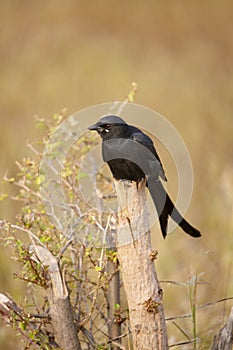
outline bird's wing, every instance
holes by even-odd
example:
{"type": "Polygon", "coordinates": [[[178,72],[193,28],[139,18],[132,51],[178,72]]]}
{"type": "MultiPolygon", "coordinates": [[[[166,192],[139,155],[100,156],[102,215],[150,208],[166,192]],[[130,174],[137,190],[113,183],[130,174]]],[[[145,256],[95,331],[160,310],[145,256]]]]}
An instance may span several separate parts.
{"type": "Polygon", "coordinates": [[[157,162],[156,163],[157,167],[159,164],[159,174],[161,178],[165,181],[167,181],[164,169],[163,168],[161,161],[157,153],[153,143],[149,136],[140,131],[135,131],[137,132],[132,133],[132,140],[133,140],[141,144],[150,150],[150,151],[156,159],[157,162]]]}

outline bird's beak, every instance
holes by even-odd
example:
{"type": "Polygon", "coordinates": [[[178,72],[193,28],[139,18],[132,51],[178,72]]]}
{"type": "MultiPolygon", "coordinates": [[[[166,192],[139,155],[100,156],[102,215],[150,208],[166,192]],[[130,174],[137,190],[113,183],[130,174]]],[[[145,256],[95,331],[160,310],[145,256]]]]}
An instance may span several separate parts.
{"type": "Polygon", "coordinates": [[[90,130],[98,130],[99,126],[96,124],[92,125],[87,128],[90,130]]]}

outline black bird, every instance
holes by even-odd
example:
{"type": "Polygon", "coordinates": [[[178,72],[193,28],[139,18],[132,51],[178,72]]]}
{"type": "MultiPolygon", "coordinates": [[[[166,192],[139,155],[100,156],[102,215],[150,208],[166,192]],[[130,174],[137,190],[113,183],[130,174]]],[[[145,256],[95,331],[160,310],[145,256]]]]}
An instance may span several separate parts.
{"type": "Polygon", "coordinates": [[[97,131],[102,139],[102,153],[103,159],[109,166],[115,180],[127,180],[139,182],[145,177],[147,180],[147,185],[158,213],[161,230],[164,238],[166,237],[167,231],[168,215],[188,234],[193,237],[200,237],[201,233],[186,221],[175,207],[172,201],[161,183],[160,179],[167,181],[161,161],[150,137],[134,126],[127,124],[121,117],[111,115],[102,117],[97,123],[87,129],[97,131]]]}

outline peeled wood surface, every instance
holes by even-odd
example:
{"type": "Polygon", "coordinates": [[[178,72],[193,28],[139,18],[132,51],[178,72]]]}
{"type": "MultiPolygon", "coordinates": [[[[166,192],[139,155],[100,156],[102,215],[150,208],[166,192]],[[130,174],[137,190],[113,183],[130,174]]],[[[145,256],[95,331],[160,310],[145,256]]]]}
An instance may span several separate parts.
{"type": "Polygon", "coordinates": [[[145,182],[141,182],[138,187],[136,183],[127,181],[115,181],[120,211],[118,218],[118,257],[120,262],[123,280],[129,307],[130,319],[134,348],[136,350],[155,350],[159,349],[164,350],[168,349],[167,335],[165,319],[162,301],[163,294],[156,273],[154,261],[155,256],[151,246],[150,232],[149,231],[146,199],[145,182]],[[122,246],[124,234],[127,238],[132,237],[131,243],[122,246]]]}
{"type": "Polygon", "coordinates": [[[51,286],[48,290],[48,297],[50,308],[50,314],[54,330],[55,336],[56,341],[62,349],[69,350],[80,350],[81,348],[77,335],[77,330],[75,326],[73,315],[73,311],[71,306],[68,292],[62,275],[56,257],[51,254],[47,249],[41,246],[33,245],[29,247],[33,257],[37,261],[39,261],[42,265],[48,269],[48,275],[50,282],[51,286]]]}

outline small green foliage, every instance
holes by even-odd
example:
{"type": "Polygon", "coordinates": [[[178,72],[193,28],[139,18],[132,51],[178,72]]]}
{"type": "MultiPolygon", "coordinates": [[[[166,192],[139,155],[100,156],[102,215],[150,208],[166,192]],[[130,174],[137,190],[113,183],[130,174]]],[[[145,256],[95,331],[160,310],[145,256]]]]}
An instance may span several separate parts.
{"type": "MultiPolygon", "coordinates": [[[[106,326],[109,282],[112,277],[107,270],[107,263],[109,259],[117,264],[117,253],[109,250],[103,251],[95,248],[95,241],[91,233],[88,229],[87,223],[91,223],[93,227],[98,223],[105,229],[107,221],[106,215],[99,219],[99,214],[90,209],[83,199],[78,190],[80,181],[85,180],[88,175],[81,167],[83,158],[90,149],[99,142],[98,136],[88,132],[76,142],[70,150],[63,165],[63,169],[61,174],[62,184],[68,205],[73,206],[77,209],[77,215],[82,215],[82,219],[76,228],[78,232],[86,232],[85,236],[86,246],[80,243],[76,234],[71,239],[58,230],[45,211],[40,190],[41,185],[47,188],[45,176],[40,170],[41,155],[39,151],[34,152],[32,159],[28,157],[17,163],[18,171],[17,177],[5,177],[5,181],[17,187],[19,192],[13,199],[19,201],[22,205],[14,224],[0,220],[0,227],[5,234],[1,241],[6,245],[11,246],[13,259],[17,261],[21,268],[13,276],[25,282],[27,289],[27,295],[22,302],[22,309],[19,313],[13,311],[10,323],[20,337],[24,339],[24,349],[35,348],[49,350],[54,348],[54,338],[53,329],[49,315],[49,309],[47,291],[51,286],[51,280],[48,269],[40,262],[35,254],[31,253],[30,247],[34,245],[43,245],[57,259],[61,274],[65,279],[69,294],[72,307],[76,316],[75,322],[80,329],[79,334],[81,341],[89,346],[89,340],[85,334],[90,334],[97,349],[109,349],[109,339],[106,326]],[[85,330],[90,333],[82,333],[82,329],[85,330]]],[[[63,118],[64,114],[55,114],[49,122],[44,119],[38,119],[38,127],[46,134],[38,143],[40,148],[45,145],[49,136],[59,124],[63,118]]],[[[103,172],[96,177],[99,179],[98,188],[100,192],[106,189],[112,190],[109,180],[103,172]]],[[[58,140],[51,144],[47,145],[52,158],[57,157],[62,142],[58,140]]],[[[125,319],[121,316],[120,305],[116,306],[117,318],[121,322],[125,319]]],[[[0,200],[7,198],[7,194],[1,194],[0,200]]],[[[127,326],[124,332],[128,332],[127,326]]]]}
{"type": "Polygon", "coordinates": [[[79,179],[80,180],[88,177],[88,174],[85,172],[80,172],[82,171],[78,172],[76,180],[77,179],[78,180],[79,179]]]}
{"type": "Polygon", "coordinates": [[[36,185],[40,186],[41,184],[45,182],[45,176],[42,174],[41,174],[37,176],[35,181],[36,185]]]}
{"type": "Polygon", "coordinates": [[[25,320],[23,321],[18,323],[19,330],[20,329],[23,331],[27,330],[26,329],[26,325],[27,327],[25,320]]]}
{"type": "Polygon", "coordinates": [[[108,344],[104,345],[97,345],[97,350],[109,350],[110,348],[108,344]]]}
{"type": "Polygon", "coordinates": [[[108,249],[106,253],[107,254],[107,258],[113,262],[115,264],[119,263],[118,262],[118,260],[117,251],[108,249]]]}
{"type": "Polygon", "coordinates": [[[43,243],[49,243],[52,239],[52,237],[48,235],[44,234],[43,236],[43,233],[40,237],[40,241],[43,243]]]}
{"type": "Polygon", "coordinates": [[[7,198],[8,198],[8,194],[4,194],[6,193],[0,195],[0,201],[2,201],[7,198]]]}
{"type": "Polygon", "coordinates": [[[130,102],[134,102],[136,93],[138,88],[137,83],[133,82],[131,84],[131,89],[128,94],[128,101],[130,102]]]}

